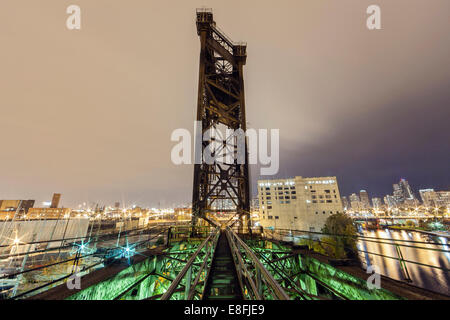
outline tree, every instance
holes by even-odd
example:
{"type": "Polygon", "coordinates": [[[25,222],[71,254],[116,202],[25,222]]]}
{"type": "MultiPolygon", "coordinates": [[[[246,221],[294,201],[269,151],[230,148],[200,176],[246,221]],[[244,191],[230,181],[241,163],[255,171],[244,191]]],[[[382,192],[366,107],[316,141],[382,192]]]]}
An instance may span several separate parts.
{"type": "Polygon", "coordinates": [[[356,239],[357,231],[353,224],[353,220],[344,213],[337,213],[328,217],[322,230],[322,232],[328,235],[324,238],[325,250],[330,254],[336,258],[341,259],[347,258],[356,259],[357,257],[356,239]]]}
{"type": "Polygon", "coordinates": [[[409,220],[407,220],[405,224],[406,227],[412,229],[410,228],[414,228],[416,226],[414,222],[415,221],[409,220]]]}

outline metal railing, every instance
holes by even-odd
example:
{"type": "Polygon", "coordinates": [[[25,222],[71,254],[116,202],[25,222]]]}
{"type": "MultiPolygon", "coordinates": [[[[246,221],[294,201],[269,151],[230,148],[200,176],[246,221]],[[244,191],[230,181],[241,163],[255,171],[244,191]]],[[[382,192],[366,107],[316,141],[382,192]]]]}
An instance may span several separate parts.
{"type": "Polygon", "coordinates": [[[226,235],[230,245],[234,262],[237,270],[239,283],[243,291],[243,296],[248,299],[263,300],[270,296],[273,298],[280,300],[289,300],[290,298],[279,284],[266,269],[255,254],[239,236],[234,231],[229,228],[226,228],[226,235]]]}
{"type": "Polygon", "coordinates": [[[30,296],[62,282],[74,274],[81,259],[95,257],[99,260],[92,264],[83,266],[77,273],[84,273],[100,265],[106,265],[113,259],[119,258],[127,256],[128,260],[133,254],[139,254],[139,250],[146,249],[148,244],[151,244],[154,239],[162,237],[166,233],[168,228],[160,227],[151,227],[132,230],[126,232],[122,232],[122,239],[126,239],[127,243],[127,248],[121,247],[118,243],[120,232],[109,234],[105,234],[90,238],[89,236],[66,239],[56,239],[45,241],[34,241],[26,243],[21,243],[22,246],[46,243],[59,242],[63,242],[62,246],[33,251],[24,252],[16,254],[7,254],[1,255],[1,258],[17,258],[23,256],[32,255],[53,252],[61,252],[61,250],[76,249],[74,254],[66,253],[73,257],[55,262],[47,263],[40,266],[21,270],[21,271],[0,276],[0,283],[4,282],[4,279],[16,279],[18,287],[24,275],[33,272],[43,272],[47,269],[73,262],[71,271],[61,277],[56,278],[18,294],[14,294],[8,299],[16,299],[30,296]],[[85,244],[86,248],[92,246],[90,253],[86,253],[81,250],[80,243],[84,243],[84,239],[89,241],[85,244]],[[112,240],[116,242],[111,246],[100,247],[99,245],[112,240]],[[128,243],[128,237],[139,236],[137,241],[128,243]],[[149,234],[148,238],[141,240],[143,234],[149,234]],[[133,250],[124,252],[128,248],[133,250]],[[68,241],[72,243],[63,244],[68,241]],[[140,233],[135,232],[140,231],[140,233]]]}
{"type": "MultiPolygon", "coordinates": [[[[206,269],[208,264],[212,259],[213,252],[216,246],[219,234],[219,228],[215,228],[213,232],[203,241],[192,255],[183,268],[172,282],[166,292],[162,295],[161,300],[170,300],[175,292],[180,292],[180,289],[184,291],[184,300],[192,300],[196,292],[199,285],[199,281],[202,274],[207,271],[206,269]],[[198,270],[194,269],[196,260],[201,257],[202,253],[203,255],[201,265],[198,270]],[[196,270],[196,275],[194,279],[191,277],[196,270]],[[185,280],[183,286],[182,282],[183,278],[185,280]]],[[[200,292],[204,292],[201,288],[200,292]]]]}
{"type": "Polygon", "coordinates": [[[445,267],[430,264],[422,262],[405,259],[403,254],[401,248],[415,249],[420,250],[426,250],[439,253],[450,254],[450,250],[445,249],[449,244],[411,240],[371,237],[371,236],[335,234],[298,230],[278,229],[270,230],[265,228],[262,237],[272,240],[286,242],[290,242],[294,244],[302,244],[307,245],[310,249],[314,249],[314,243],[322,247],[335,247],[339,246],[349,252],[353,252],[356,257],[360,257],[360,254],[367,254],[397,261],[405,281],[411,282],[410,272],[407,265],[410,264],[442,271],[449,273],[450,269],[445,267]],[[384,245],[392,246],[397,255],[396,257],[377,252],[373,252],[361,249],[356,245],[358,241],[362,241],[384,245]],[[349,246],[341,242],[339,244],[327,241],[331,238],[344,239],[350,239],[354,240],[355,246],[349,246]],[[434,247],[425,247],[422,245],[429,245],[434,247]],[[293,240],[297,238],[297,242],[293,240]]]}

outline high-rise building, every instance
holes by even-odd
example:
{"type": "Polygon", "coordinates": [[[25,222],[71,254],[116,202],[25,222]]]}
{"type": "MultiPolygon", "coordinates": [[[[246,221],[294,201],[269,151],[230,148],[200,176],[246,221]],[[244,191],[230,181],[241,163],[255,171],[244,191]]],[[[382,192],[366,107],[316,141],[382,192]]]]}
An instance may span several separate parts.
{"type": "Polygon", "coordinates": [[[415,196],[407,180],[403,179],[401,179],[399,183],[400,188],[401,187],[405,200],[414,200],[415,198],[415,196]]]}
{"type": "Polygon", "coordinates": [[[28,211],[28,209],[34,206],[35,200],[0,200],[0,211],[15,211],[18,209],[28,211]]]}
{"type": "Polygon", "coordinates": [[[396,207],[396,203],[397,204],[394,196],[390,195],[386,195],[384,198],[384,202],[388,208],[392,208],[396,207]]]}
{"type": "Polygon", "coordinates": [[[405,201],[405,199],[402,188],[401,187],[399,184],[393,184],[393,197],[396,205],[401,204],[405,201]]]}
{"type": "Polygon", "coordinates": [[[425,206],[430,207],[450,207],[450,191],[434,191],[434,189],[421,189],[423,190],[419,190],[419,193],[425,206]]]}
{"type": "Polygon", "coordinates": [[[374,209],[380,209],[382,206],[382,202],[381,198],[375,197],[373,197],[372,200],[372,204],[374,209]]]}
{"type": "Polygon", "coordinates": [[[321,230],[327,218],[331,215],[336,213],[343,212],[342,204],[336,177],[326,177],[304,178],[299,175],[294,178],[288,179],[266,180],[258,180],[259,213],[261,226],[268,228],[278,228],[298,230],[317,231],[321,230]]]}
{"type": "Polygon", "coordinates": [[[341,199],[344,211],[346,211],[350,210],[350,204],[348,198],[346,196],[342,196],[341,199]]]}
{"type": "Polygon", "coordinates": [[[437,191],[437,196],[438,194],[436,206],[439,207],[445,207],[450,208],[450,191],[437,191]]]}
{"type": "Polygon", "coordinates": [[[361,205],[363,209],[369,209],[370,207],[369,195],[368,194],[366,190],[360,190],[360,199],[361,205]]]}
{"type": "Polygon", "coordinates": [[[60,202],[61,194],[59,193],[54,193],[52,199],[51,203],[50,208],[58,208],[59,202],[60,202]]]}
{"type": "Polygon", "coordinates": [[[418,191],[420,192],[419,193],[423,203],[426,207],[430,207],[435,205],[435,202],[437,198],[437,195],[434,189],[422,189],[418,191]]]}
{"type": "Polygon", "coordinates": [[[399,182],[398,184],[393,184],[393,196],[397,205],[412,206],[414,206],[418,204],[418,202],[414,194],[412,189],[409,184],[407,180],[402,178],[399,182]]]}
{"type": "Polygon", "coordinates": [[[351,208],[354,212],[358,212],[362,210],[362,207],[361,202],[359,197],[356,193],[352,193],[349,197],[350,204],[351,208]]]}

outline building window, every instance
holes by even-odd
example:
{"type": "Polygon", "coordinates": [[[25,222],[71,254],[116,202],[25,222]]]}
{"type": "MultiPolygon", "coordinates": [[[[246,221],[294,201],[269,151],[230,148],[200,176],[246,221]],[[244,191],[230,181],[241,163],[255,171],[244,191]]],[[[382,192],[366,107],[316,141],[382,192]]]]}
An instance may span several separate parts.
{"type": "Polygon", "coordinates": [[[267,196],[266,199],[267,200],[271,200],[271,196],[267,196]]]}
{"type": "Polygon", "coordinates": [[[312,199],[316,199],[316,196],[314,195],[313,194],[312,199]]]}
{"type": "Polygon", "coordinates": [[[267,209],[272,209],[272,206],[268,206],[267,209]]]}
{"type": "Polygon", "coordinates": [[[317,203],[317,200],[314,200],[311,202],[316,203],[317,203]]]}
{"type": "Polygon", "coordinates": [[[268,216],[269,221],[270,220],[273,219],[273,216],[268,216]]]}
{"type": "Polygon", "coordinates": [[[275,219],[279,219],[279,216],[275,216],[275,219]]]}
{"type": "Polygon", "coordinates": [[[296,199],[296,196],[292,196],[292,199],[296,199]]]}
{"type": "Polygon", "coordinates": [[[318,212],[318,211],[315,212],[317,216],[318,212]]]}
{"type": "Polygon", "coordinates": [[[327,203],[332,203],[332,200],[326,200],[327,203]]]}
{"type": "Polygon", "coordinates": [[[291,194],[296,194],[296,191],[292,191],[291,194]]]}
{"type": "Polygon", "coordinates": [[[330,190],[325,190],[325,193],[330,193],[330,190]]]}
{"type": "Polygon", "coordinates": [[[330,214],[333,214],[333,211],[330,211],[330,214]]]}

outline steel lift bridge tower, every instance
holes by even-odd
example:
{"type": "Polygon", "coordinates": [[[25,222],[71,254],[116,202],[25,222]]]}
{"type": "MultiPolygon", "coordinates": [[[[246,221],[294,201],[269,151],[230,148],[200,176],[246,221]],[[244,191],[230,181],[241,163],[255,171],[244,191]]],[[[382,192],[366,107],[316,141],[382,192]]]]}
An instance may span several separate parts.
{"type": "MultiPolygon", "coordinates": [[[[240,219],[240,227],[243,228],[244,219],[250,226],[250,201],[248,155],[247,142],[244,135],[236,135],[228,137],[219,136],[207,133],[218,130],[222,132],[227,129],[246,131],[245,100],[244,91],[243,68],[246,62],[246,44],[233,42],[222,32],[216,26],[211,9],[197,9],[196,18],[197,32],[200,38],[201,49],[200,54],[197,113],[196,121],[201,121],[201,131],[202,143],[196,142],[195,150],[196,160],[194,169],[192,209],[192,222],[194,226],[199,224],[199,217],[211,223],[210,216],[214,216],[218,212],[229,212],[238,215],[240,219]],[[216,156],[218,152],[233,156],[234,161],[228,161],[208,160],[200,149],[214,151],[209,154],[216,156]],[[213,146],[220,146],[215,151],[213,146]]],[[[196,133],[196,138],[200,136],[199,127],[196,133]]]]}

